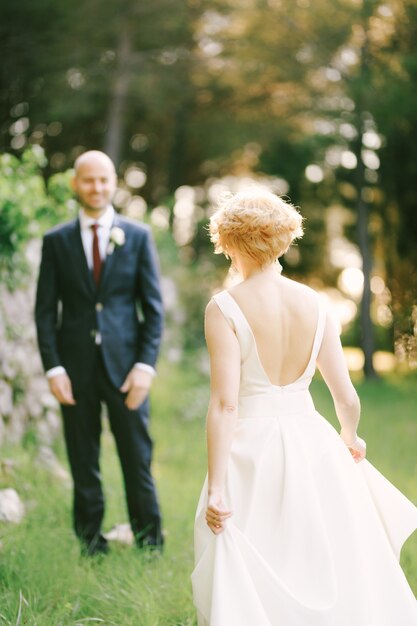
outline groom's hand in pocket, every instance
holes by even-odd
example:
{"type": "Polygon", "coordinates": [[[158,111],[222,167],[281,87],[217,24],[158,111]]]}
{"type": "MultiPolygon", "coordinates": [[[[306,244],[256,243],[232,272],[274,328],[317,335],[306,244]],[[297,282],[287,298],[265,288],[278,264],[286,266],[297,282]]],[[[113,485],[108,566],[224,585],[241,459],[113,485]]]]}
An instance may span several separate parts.
{"type": "Polygon", "coordinates": [[[129,373],[125,381],[120,389],[121,393],[127,393],[125,404],[130,410],[135,410],[144,402],[149,392],[152,381],[152,374],[146,371],[133,367],[129,373]]]}
{"type": "Polygon", "coordinates": [[[60,404],[67,405],[75,405],[76,403],[73,396],[71,380],[66,373],[62,374],[58,374],[48,379],[50,391],[53,394],[60,404]]]}

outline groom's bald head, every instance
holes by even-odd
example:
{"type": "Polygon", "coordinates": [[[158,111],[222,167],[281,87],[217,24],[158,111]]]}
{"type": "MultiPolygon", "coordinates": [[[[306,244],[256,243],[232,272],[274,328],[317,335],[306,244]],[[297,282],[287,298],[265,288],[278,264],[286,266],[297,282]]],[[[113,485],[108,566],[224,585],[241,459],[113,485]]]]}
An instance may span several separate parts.
{"type": "Polygon", "coordinates": [[[112,161],[108,155],[103,152],[96,150],[90,150],[79,155],[75,161],[74,166],[75,173],[76,177],[80,169],[85,165],[101,165],[107,168],[115,174],[115,169],[114,165],[112,161]]]}

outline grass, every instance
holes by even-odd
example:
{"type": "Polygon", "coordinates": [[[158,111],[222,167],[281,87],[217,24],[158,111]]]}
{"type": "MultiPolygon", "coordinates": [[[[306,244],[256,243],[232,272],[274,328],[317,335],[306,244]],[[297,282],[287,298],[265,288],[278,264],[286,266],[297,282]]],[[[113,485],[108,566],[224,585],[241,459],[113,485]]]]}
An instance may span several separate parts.
{"type": "MultiPolygon", "coordinates": [[[[154,469],[166,527],[166,549],[162,558],[150,559],[130,547],[118,545],[103,559],[82,559],[70,527],[71,489],[36,464],[36,447],[29,437],[24,447],[2,450],[3,456],[13,459],[14,467],[0,478],[0,488],[14,486],[26,503],[27,514],[21,525],[0,525],[2,544],[0,551],[0,626],[34,625],[41,626],[69,626],[99,624],[110,626],[196,626],[189,579],[193,564],[193,517],[205,470],[204,419],[208,394],[207,380],[191,367],[184,370],[164,364],[153,393],[153,435],[156,443],[154,469]]],[[[392,378],[358,385],[363,407],[361,434],[368,440],[368,459],[412,500],[417,502],[417,397],[414,379],[392,378]]],[[[102,468],[107,500],[105,530],[126,519],[121,475],[111,436],[107,431],[103,438],[102,468]]],[[[417,532],[403,549],[402,563],[413,590],[417,594],[417,532]]],[[[317,407],[325,416],[334,416],[331,400],[322,382],[318,380],[312,385],[317,407]]],[[[61,441],[56,450],[65,463],[61,441]]]]}

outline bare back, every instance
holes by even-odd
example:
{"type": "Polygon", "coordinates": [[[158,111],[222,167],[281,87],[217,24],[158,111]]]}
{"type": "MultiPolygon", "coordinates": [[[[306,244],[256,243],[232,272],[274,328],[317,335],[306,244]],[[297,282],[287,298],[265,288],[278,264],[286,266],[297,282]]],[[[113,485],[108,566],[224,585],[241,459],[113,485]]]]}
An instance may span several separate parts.
{"type": "Polygon", "coordinates": [[[230,289],[230,294],[238,304],[251,328],[256,344],[260,361],[271,384],[279,386],[285,386],[297,380],[304,372],[311,355],[318,319],[318,303],[316,293],[306,286],[279,275],[267,276],[259,274],[230,289]]]}

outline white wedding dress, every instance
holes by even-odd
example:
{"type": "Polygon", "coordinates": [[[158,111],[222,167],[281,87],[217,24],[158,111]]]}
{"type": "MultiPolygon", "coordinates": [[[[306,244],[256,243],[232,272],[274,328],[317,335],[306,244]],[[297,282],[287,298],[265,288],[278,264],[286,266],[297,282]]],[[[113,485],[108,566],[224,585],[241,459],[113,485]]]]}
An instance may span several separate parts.
{"type": "Polygon", "coordinates": [[[232,445],[226,478],[225,503],[233,512],[224,532],[215,537],[206,524],[207,480],[203,487],[195,520],[195,568],[192,574],[193,593],[200,626],[417,626],[417,601],[398,562],[401,548],[406,539],[417,527],[417,508],[365,459],[357,465],[336,430],[315,410],[309,390],[324,332],[326,314],[320,302],[318,321],[311,357],[305,371],[295,382],[281,387],[271,384],[260,362],[252,330],[237,303],[226,290],[213,297],[236,334],[241,348],[241,376],[239,398],[239,417],[232,445]]]}

